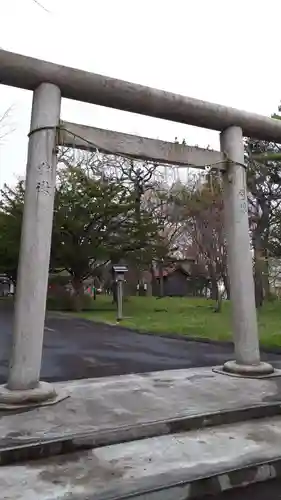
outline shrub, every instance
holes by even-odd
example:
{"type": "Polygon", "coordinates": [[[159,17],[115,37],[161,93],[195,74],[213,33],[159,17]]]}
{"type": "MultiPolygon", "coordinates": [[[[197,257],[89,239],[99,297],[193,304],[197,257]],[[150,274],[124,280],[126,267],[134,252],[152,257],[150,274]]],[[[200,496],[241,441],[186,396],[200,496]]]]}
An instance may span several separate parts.
{"type": "MultiPolygon", "coordinates": [[[[52,293],[49,293],[47,300],[47,310],[73,311],[77,311],[77,302],[75,296],[67,290],[65,288],[61,289],[56,288],[56,291],[52,291],[52,293]]],[[[87,294],[82,295],[84,296],[79,297],[79,309],[85,311],[94,309],[94,301],[92,297],[87,294]]]]}

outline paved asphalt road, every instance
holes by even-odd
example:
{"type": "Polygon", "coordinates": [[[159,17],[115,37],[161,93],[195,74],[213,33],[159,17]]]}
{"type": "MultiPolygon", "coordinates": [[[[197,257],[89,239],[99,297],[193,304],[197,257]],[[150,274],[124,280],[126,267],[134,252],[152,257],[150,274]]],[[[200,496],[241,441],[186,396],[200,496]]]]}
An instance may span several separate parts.
{"type": "MultiPolygon", "coordinates": [[[[58,381],[83,378],[100,377],[130,373],[185,368],[200,366],[209,366],[221,364],[232,357],[232,350],[230,346],[208,344],[139,334],[117,327],[96,324],[83,320],[66,317],[53,316],[46,320],[41,378],[50,381],[58,381]]],[[[0,309],[0,383],[6,382],[12,327],[12,312],[2,305],[0,309]]],[[[276,361],[281,367],[281,355],[266,354],[262,357],[276,361]]]]}

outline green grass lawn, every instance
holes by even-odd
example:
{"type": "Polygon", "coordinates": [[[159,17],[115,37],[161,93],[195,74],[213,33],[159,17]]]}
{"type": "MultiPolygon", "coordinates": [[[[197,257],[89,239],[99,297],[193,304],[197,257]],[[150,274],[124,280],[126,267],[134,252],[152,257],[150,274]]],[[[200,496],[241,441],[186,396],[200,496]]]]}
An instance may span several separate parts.
{"type": "MultiPolygon", "coordinates": [[[[222,313],[214,313],[213,301],[196,298],[166,298],[158,299],[154,297],[131,297],[124,304],[124,318],[121,324],[127,327],[156,334],[160,333],[177,334],[187,336],[217,340],[232,340],[230,316],[230,302],[223,302],[222,313]]],[[[281,301],[277,300],[273,302],[266,303],[258,313],[259,329],[261,343],[268,347],[281,347],[281,301]]],[[[80,317],[95,321],[116,324],[116,309],[111,303],[111,297],[98,296],[94,304],[94,309],[90,311],[79,313],[80,317]]]]}

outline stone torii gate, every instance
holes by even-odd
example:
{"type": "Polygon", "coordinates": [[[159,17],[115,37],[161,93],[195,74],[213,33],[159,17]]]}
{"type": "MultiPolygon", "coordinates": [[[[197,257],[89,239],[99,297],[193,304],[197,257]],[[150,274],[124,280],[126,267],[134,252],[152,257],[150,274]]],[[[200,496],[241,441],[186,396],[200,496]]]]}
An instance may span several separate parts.
{"type": "Polygon", "coordinates": [[[252,376],[268,375],[274,371],[270,364],[260,362],[260,357],[249,234],[246,177],[244,162],[243,135],[270,141],[281,142],[281,122],[270,118],[199,100],[63,66],[0,50],[0,83],[33,91],[32,115],[29,137],[25,199],[16,296],[13,342],[8,380],[6,385],[0,387],[0,403],[10,405],[37,403],[55,400],[56,395],[52,385],[40,381],[40,374],[48,278],[56,173],[56,144],[61,143],[88,149],[90,143],[95,144],[99,149],[167,163],[201,167],[210,163],[223,171],[225,202],[225,223],[228,252],[228,266],[230,278],[235,359],[224,364],[224,372],[252,376]],[[118,109],[219,131],[222,151],[217,152],[102,130],[69,123],[60,122],[61,97],[118,109]]]}

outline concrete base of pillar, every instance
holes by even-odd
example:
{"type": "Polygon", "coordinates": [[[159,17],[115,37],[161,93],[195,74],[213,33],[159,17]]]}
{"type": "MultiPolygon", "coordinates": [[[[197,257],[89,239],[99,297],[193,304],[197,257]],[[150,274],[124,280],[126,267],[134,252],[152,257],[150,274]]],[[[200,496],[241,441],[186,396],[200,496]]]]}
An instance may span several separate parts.
{"type": "Polygon", "coordinates": [[[236,361],[232,360],[226,362],[223,366],[222,372],[224,372],[227,374],[231,374],[238,375],[246,377],[261,377],[271,375],[274,373],[274,368],[270,364],[265,362],[261,362],[256,365],[252,365],[238,364],[236,361]]]}
{"type": "Polygon", "coordinates": [[[35,388],[26,390],[11,390],[5,385],[0,385],[0,408],[8,407],[7,409],[23,407],[29,407],[36,406],[47,403],[57,402],[57,394],[55,390],[52,385],[46,382],[39,382],[35,388]]]}

